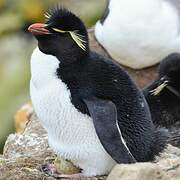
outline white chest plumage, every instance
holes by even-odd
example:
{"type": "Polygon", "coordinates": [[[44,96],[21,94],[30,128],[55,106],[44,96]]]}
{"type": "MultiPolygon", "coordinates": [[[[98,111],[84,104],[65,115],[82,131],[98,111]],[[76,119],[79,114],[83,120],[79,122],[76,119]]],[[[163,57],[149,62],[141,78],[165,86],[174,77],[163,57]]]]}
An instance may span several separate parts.
{"type": "Polygon", "coordinates": [[[179,21],[179,14],[177,10],[174,6],[170,4],[170,1],[164,0],[110,0],[109,8],[110,10],[109,14],[103,25],[98,21],[95,28],[95,35],[98,40],[105,48],[113,58],[122,64],[131,68],[138,69],[150,66],[160,62],[160,60],[171,53],[176,52],[180,52],[180,37],[179,28],[180,30],[179,21]]]}
{"type": "Polygon", "coordinates": [[[84,175],[97,175],[104,174],[108,173],[111,169],[116,163],[106,152],[102,146],[96,134],[93,124],[92,119],[88,116],[83,114],[76,109],[71,102],[71,94],[67,87],[56,75],[56,70],[59,66],[59,62],[55,57],[50,55],[46,55],[36,48],[32,54],[31,63],[31,73],[30,92],[33,105],[35,110],[45,129],[47,130],[49,143],[53,150],[59,155],[63,157],[72,161],[76,165],[83,169],[84,175]]]}

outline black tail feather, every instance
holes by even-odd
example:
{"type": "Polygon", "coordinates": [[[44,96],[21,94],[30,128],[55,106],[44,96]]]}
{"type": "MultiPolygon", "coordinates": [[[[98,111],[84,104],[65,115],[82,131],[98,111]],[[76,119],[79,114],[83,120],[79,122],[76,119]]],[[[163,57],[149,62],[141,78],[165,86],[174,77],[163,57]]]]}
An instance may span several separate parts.
{"type": "Polygon", "coordinates": [[[167,129],[163,128],[157,128],[155,134],[154,138],[154,142],[152,152],[152,156],[154,157],[160,154],[166,147],[168,143],[167,141],[169,138],[169,133],[167,129]]]}

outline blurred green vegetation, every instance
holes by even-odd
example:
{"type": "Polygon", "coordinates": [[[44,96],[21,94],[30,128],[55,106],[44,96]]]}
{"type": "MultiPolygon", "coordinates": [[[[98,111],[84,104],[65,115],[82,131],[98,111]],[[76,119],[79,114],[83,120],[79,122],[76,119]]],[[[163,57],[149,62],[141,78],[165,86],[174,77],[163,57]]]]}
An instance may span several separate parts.
{"type": "Polygon", "coordinates": [[[34,47],[36,46],[36,42],[31,36],[26,34],[26,30],[29,24],[36,22],[41,22],[45,19],[43,15],[48,8],[58,3],[68,8],[74,12],[81,17],[84,21],[87,27],[92,26],[102,14],[105,6],[105,0],[99,0],[101,1],[93,0],[88,1],[82,0],[42,0],[44,1],[36,0],[29,0],[31,1],[23,0],[0,0],[0,23],[1,21],[0,30],[0,151],[2,150],[5,140],[9,133],[14,132],[14,121],[13,117],[16,111],[25,103],[29,101],[29,87],[30,71],[29,73],[30,56],[34,47]]]}

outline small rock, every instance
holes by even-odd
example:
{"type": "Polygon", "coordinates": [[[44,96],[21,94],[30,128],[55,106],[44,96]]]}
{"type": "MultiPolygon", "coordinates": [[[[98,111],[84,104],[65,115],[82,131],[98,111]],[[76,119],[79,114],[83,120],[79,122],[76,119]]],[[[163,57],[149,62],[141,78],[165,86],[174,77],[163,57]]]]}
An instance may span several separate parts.
{"type": "Polygon", "coordinates": [[[125,165],[124,164],[115,166],[114,168],[108,177],[107,180],[170,180],[170,177],[159,167],[155,164],[151,163],[135,163],[137,164],[125,165]]]}
{"type": "Polygon", "coordinates": [[[26,103],[28,104],[23,105],[21,109],[20,107],[20,110],[17,111],[14,118],[15,120],[15,128],[17,133],[22,133],[25,129],[27,123],[28,123],[30,115],[31,115],[33,111],[32,104],[30,103],[26,103]]]}

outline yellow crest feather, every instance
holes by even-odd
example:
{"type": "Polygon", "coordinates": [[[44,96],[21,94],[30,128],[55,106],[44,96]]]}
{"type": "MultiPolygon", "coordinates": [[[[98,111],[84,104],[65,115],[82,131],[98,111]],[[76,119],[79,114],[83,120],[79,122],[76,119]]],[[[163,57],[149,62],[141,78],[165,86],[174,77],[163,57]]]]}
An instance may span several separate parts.
{"type": "Polygon", "coordinates": [[[54,31],[62,33],[66,33],[68,31],[64,31],[56,28],[52,28],[54,31]]]}
{"type": "Polygon", "coordinates": [[[55,28],[51,28],[55,31],[61,33],[66,33],[66,32],[70,33],[70,34],[72,38],[75,42],[82,50],[86,51],[86,47],[84,43],[87,43],[85,42],[87,41],[83,40],[83,36],[79,34],[75,31],[66,31],[55,28]]]}
{"type": "Polygon", "coordinates": [[[44,15],[48,20],[51,16],[47,11],[44,15]]]}
{"type": "Polygon", "coordinates": [[[165,81],[156,88],[150,91],[152,94],[152,95],[156,96],[160,94],[163,89],[168,85],[168,81],[165,81]]]}
{"type": "Polygon", "coordinates": [[[84,37],[74,31],[73,32],[71,31],[69,32],[72,38],[76,43],[82,50],[86,51],[86,46],[83,44],[87,42],[81,38],[83,38],[84,37]]]}

